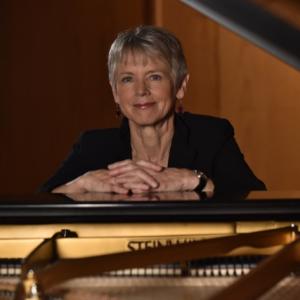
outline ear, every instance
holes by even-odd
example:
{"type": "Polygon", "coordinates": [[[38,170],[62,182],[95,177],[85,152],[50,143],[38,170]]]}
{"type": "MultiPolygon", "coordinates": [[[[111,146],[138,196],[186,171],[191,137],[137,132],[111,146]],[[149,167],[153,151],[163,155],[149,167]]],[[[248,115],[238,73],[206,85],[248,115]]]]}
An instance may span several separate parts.
{"type": "Polygon", "coordinates": [[[110,83],[111,88],[113,95],[115,103],[119,103],[117,92],[115,84],[114,86],[113,84],[110,80],[109,84],[110,83]]]}
{"type": "Polygon", "coordinates": [[[182,99],[184,96],[186,91],[187,85],[189,78],[189,74],[187,74],[183,80],[180,87],[178,89],[176,93],[176,99],[182,99]]]}

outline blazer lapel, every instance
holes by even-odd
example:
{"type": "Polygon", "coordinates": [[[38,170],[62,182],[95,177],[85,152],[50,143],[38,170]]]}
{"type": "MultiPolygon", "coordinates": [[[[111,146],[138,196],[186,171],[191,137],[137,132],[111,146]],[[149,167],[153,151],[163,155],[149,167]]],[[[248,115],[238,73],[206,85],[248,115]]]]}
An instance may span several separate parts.
{"type": "Polygon", "coordinates": [[[193,169],[194,163],[197,157],[197,151],[190,143],[190,130],[189,128],[181,116],[176,114],[175,117],[175,130],[174,135],[172,141],[170,153],[169,158],[169,162],[168,166],[171,167],[184,168],[193,169]]]}

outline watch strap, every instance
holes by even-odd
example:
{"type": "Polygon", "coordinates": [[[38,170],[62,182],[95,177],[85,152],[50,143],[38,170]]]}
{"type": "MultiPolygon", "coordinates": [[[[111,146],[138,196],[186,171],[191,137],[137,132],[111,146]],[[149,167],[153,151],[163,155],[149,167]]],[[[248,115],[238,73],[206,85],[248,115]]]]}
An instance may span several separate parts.
{"type": "Polygon", "coordinates": [[[194,170],[194,171],[196,175],[199,179],[199,183],[196,187],[195,189],[198,190],[202,191],[206,185],[208,180],[208,178],[202,171],[198,170],[194,170]]]}

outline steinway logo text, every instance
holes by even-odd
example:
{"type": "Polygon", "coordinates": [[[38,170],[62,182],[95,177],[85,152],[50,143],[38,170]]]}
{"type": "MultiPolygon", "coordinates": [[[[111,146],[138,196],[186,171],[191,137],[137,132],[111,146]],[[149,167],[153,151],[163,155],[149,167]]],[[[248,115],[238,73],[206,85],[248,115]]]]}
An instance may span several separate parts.
{"type": "Polygon", "coordinates": [[[129,250],[134,251],[150,248],[154,248],[161,247],[169,245],[175,245],[184,243],[188,243],[196,240],[198,239],[190,238],[185,238],[181,239],[174,239],[154,240],[140,240],[142,241],[137,240],[129,241],[127,246],[129,250]]]}

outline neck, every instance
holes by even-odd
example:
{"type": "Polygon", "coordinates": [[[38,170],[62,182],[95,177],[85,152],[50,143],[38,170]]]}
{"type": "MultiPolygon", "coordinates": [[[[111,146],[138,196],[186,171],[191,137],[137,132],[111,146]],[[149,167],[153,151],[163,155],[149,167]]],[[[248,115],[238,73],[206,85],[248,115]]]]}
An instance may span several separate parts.
{"type": "Polygon", "coordinates": [[[132,156],[133,160],[145,160],[153,162],[165,167],[169,166],[168,165],[169,155],[172,140],[174,132],[174,116],[172,116],[163,122],[165,123],[152,126],[141,126],[134,124],[136,123],[129,122],[131,137],[132,156]]]}

